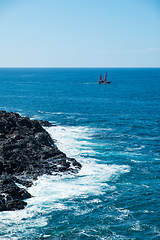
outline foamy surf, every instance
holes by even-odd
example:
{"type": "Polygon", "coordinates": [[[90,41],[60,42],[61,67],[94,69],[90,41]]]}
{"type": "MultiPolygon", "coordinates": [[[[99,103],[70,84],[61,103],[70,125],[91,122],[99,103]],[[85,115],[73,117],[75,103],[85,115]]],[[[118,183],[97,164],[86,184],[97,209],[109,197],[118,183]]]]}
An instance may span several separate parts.
{"type": "Polygon", "coordinates": [[[59,126],[55,127],[45,128],[51,135],[53,139],[56,139],[56,144],[59,149],[66,153],[68,157],[73,157],[77,160],[82,164],[82,168],[78,174],[71,174],[59,176],[47,176],[45,175],[41,177],[35,182],[34,186],[30,188],[30,193],[35,196],[36,195],[48,196],[52,196],[52,199],[60,199],[67,198],[75,196],[79,196],[83,194],[99,194],[106,190],[105,188],[111,189],[112,187],[109,186],[107,182],[113,178],[117,178],[121,174],[130,171],[130,167],[127,165],[110,165],[98,163],[93,157],[94,154],[96,154],[92,148],[94,144],[89,139],[89,135],[94,131],[84,127],[64,127],[59,126]],[[85,154],[85,158],[83,157],[85,154]]]}

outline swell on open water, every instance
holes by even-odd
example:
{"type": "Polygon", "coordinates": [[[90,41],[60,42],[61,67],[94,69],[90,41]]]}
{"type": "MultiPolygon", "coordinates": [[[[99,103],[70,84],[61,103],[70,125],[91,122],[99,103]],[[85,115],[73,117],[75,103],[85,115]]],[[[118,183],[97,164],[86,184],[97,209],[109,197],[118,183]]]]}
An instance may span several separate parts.
{"type": "Polygon", "coordinates": [[[27,200],[28,205],[24,210],[5,212],[0,212],[0,239],[27,239],[36,240],[40,239],[55,240],[87,240],[122,239],[126,240],[141,239],[149,239],[156,240],[160,239],[160,68],[73,68],[9,68],[0,68],[0,110],[12,111],[34,119],[47,120],[56,125],[46,129],[56,141],[58,148],[66,153],[68,157],[73,157],[83,165],[81,170],[77,175],[41,176],[28,191],[35,197],[27,200]],[[107,72],[111,84],[105,85],[98,84],[99,74],[107,72]]]}

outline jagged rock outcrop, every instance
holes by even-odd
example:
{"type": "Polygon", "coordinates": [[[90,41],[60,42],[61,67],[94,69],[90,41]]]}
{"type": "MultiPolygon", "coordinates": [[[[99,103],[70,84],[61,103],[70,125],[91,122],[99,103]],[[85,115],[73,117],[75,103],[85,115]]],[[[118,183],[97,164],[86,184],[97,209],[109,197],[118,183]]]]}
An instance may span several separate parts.
{"type": "Polygon", "coordinates": [[[24,199],[31,197],[29,193],[24,189],[19,187],[17,184],[28,187],[32,185],[32,180],[36,180],[38,176],[45,174],[72,173],[76,173],[81,168],[81,164],[74,159],[68,157],[56,147],[53,140],[49,134],[41,125],[50,126],[52,125],[46,121],[31,120],[27,117],[22,117],[16,113],[8,113],[4,111],[0,111],[0,211],[7,210],[12,210],[24,208],[25,204],[24,199]]]}

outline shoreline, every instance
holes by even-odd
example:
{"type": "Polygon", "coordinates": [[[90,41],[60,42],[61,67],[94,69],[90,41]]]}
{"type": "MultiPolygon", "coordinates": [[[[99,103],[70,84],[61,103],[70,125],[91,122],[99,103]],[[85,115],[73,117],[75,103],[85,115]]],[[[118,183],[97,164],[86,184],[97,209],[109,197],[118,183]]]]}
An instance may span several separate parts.
{"type": "Polygon", "coordinates": [[[0,211],[23,209],[27,204],[24,200],[28,198],[32,197],[24,188],[20,188],[17,183],[23,186],[28,187],[32,186],[34,180],[36,180],[38,176],[42,176],[44,174],[52,175],[61,173],[64,174],[76,174],[82,167],[80,163],[73,158],[68,158],[65,153],[64,153],[58,149],[53,140],[49,134],[42,126],[49,127],[54,125],[46,121],[31,120],[27,117],[22,117],[18,114],[12,112],[8,113],[5,111],[0,111],[0,211]]]}

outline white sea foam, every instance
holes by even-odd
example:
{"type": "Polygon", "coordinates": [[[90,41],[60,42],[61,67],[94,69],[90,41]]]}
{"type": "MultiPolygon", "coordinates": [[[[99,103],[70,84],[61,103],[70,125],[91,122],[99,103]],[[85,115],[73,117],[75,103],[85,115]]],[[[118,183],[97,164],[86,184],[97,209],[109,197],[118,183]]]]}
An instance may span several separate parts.
{"type": "MultiPolygon", "coordinates": [[[[30,188],[30,193],[36,197],[38,202],[48,203],[52,203],[57,201],[61,199],[79,196],[89,194],[98,195],[96,194],[101,194],[108,189],[115,188],[108,185],[108,181],[119,176],[121,174],[129,171],[129,166],[123,165],[114,165],[100,164],[93,158],[88,157],[94,154],[92,147],[93,142],[89,141],[89,136],[93,131],[89,129],[84,127],[66,127],[58,126],[56,127],[46,128],[53,138],[57,140],[56,143],[59,149],[66,153],[68,157],[73,157],[77,159],[82,164],[82,168],[79,173],[75,175],[53,176],[42,176],[35,182],[34,186],[30,188]],[[86,158],[81,156],[87,154],[86,158]]],[[[33,199],[28,201],[31,202],[35,200],[33,199]]]]}

